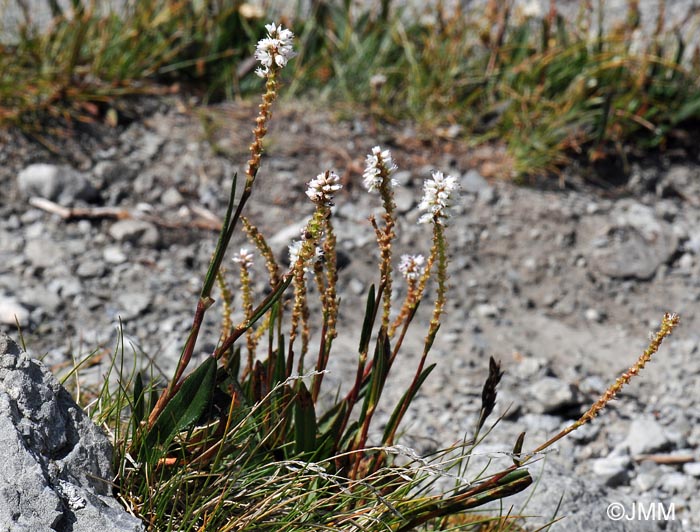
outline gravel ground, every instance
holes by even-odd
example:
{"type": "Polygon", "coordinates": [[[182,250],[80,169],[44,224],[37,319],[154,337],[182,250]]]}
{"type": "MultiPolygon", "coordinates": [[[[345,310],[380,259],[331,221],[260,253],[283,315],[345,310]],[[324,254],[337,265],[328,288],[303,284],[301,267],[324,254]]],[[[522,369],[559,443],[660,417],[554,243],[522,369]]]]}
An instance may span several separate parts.
{"type": "MultiPolygon", "coordinates": [[[[695,495],[700,488],[700,358],[698,354],[700,338],[700,166],[697,156],[681,149],[634,163],[630,179],[616,189],[595,188],[575,167],[565,172],[566,190],[551,186],[519,187],[493,179],[505,157],[496,147],[471,150],[444,130],[427,135],[408,124],[388,126],[358,119],[343,119],[308,102],[287,102],[275,113],[257,191],[246,213],[267,235],[280,258],[314,207],[304,196],[305,182],[329,167],[341,174],[346,187],[335,202],[340,254],[341,330],[327,383],[329,393],[347,384],[354,357],[366,289],[377,281],[376,250],[367,217],[381,207],[360,185],[365,155],[375,143],[391,149],[399,168],[396,200],[401,216],[396,254],[429,251],[429,232],[416,224],[422,181],[436,168],[459,177],[462,187],[449,228],[451,298],[431,359],[438,364],[412,408],[403,442],[424,454],[457,441],[474,426],[490,355],[500,360],[505,371],[495,414],[505,416],[479,451],[502,461],[521,430],[527,431],[526,448],[532,448],[574,420],[640,354],[665,311],[680,312],[683,323],[646,370],[595,422],[562,441],[546,459],[545,481],[525,513],[551,515],[562,492],[566,491],[562,512],[571,516],[554,530],[700,530],[700,506],[695,495]],[[637,501],[658,502],[675,508],[675,520],[613,522],[604,516],[607,504],[619,501],[631,507],[637,501]]],[[[247,104],[223,105],[201,111],[175,100],[139,102],[137,112],[147,117],[115,130],[93,124],[72,138],[57,141],[62,156],[53,155],[13,131],[0,132],[0,329],[16,337],[15,314],[21,323],[28,349],[59,372],[95,348],[113,351],[120,318],[127,338],[169,375],[185,340],[203,273],[214,247],[215,231],[203,227],[222,215],[230,176],[245,162],[255,107],[247,104]],[[67,207],[118,209],[132,217],[67,220],[35,206],[37,196],[67,207]],[[211,139],[229,156],[214,154],[211,139]]],[[[413,376],[431,307],[424,304],[379,414],[385,416],[413,376]]],[[[217,320],[213,312],[201,335],[196,353],[206,357],[216,342],[217,320]]],[[[85,381],[102,379],[107,361],[82,370],[85,381]]],[[[264,289],[263,265],[258,261],[257,287],[264,289]]],[[[615,165],[601,170],[614,177],[615,165]]],[[[244,242],[237,236],[232,251],[244,242]]]]}

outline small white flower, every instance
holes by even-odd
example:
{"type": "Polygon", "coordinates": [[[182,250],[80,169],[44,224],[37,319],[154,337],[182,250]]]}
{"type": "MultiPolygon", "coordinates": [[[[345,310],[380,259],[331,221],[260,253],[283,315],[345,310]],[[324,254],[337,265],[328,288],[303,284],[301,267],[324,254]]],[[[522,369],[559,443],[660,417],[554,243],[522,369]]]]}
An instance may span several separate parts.
{"type": "Polygon", "coordinates": [[[283,28],[282,24],[278,25],[271,23],[265,26],[267,33],[267,37],[260,40],[256,47],[255,58],[263,65],[255,71],[258,76],[265,77],[269,74],[270,69],[275,65],[279,68],[283,68],[291,58],[295,57],[296,53],[293,48],[293,44],[294,35],[291,30],[283,28]]]}
{"type": "Polygon", "coordinates": [[[431,179],[427,179],[424,183],[424,194],[418,208],[426,213],[419,218],[418,223],[428,223],[433,220],[442,225],[444,220],[449,217],[447,210],[449,206],[448,202],[451,194],[459,188],[459,184],[454,176],[450,175],[444,176],[442,172],[438,171],[432,173],[431,179]]]}
{"type": "Polygon", "coordinates": [[[292,267],[297,263],[303,242],[301,241],[294,241],[288,246],[289,254],[289,262],[292,267]]]}
{"type": "MultiPolygon", "coordinates": [[[[393,161],[391,154],[389,150],[381,150],[380,146],[375,146],[372,150],[371,154],[367,155],[366,160],[366,168],[363,174],[363,186],[370,192],[380,188],[383,179],[382,174],[389,178],[394,173],[397,168],[393,161]]],[[[391,186],[396,186],[398,183],[393,179],[390,180],[391,186]]]]}
{"type": "Polygon", "coordinates": [[[314,203],[329,206],[333,205],[333,194],[342,188],[340,182],[340,178],[335,172],[327,171],[319,175],[308,183],[306,194],[314,203]]]}
{"type": "Polygon", "coordinates": [[[247,248],[241,248],[238,254],[232,258],[233,262],[239,263],[243,267],[249,268],[253,264],[253,260],[254,256],[247,248]]]}
{"type": "Polygon", "coordinates": [[[387,78],[386,75],[379,73],[381,74],[376,74],[370,77],[369,83],[372,88],[377,89],[382,86],[387,82],[387,78]]]}
{"type": "Polygon", "coordinates": [[[530,0],[522,7],[522,13],[525,18],[541,18],[543,14],[541,5],[540,0],[530,0]]]}
{"type": "MultiPolygon", "coordinates": [[[[298,241],[294,241],[288,246],[289,254],[289,263],[291,268],[295,268],[300,257],[304,241],[300,240],[298,241]]],[[[312,260],[306,260],[302,266],[305,272],[310,272],[309,262],[317,262],[323,258],[323,250],[316,245],[312,260]]]]}
{"type": "Polygon", "coordinates": [[[406,279],[410,281],[418,280],[425,272],[425,265],[424,267],[425,260],[424,256],[420,254],[416,255],[408,255],[406,254],[401,256],[401,261],[399,265],[399,270],[406,279]]]}

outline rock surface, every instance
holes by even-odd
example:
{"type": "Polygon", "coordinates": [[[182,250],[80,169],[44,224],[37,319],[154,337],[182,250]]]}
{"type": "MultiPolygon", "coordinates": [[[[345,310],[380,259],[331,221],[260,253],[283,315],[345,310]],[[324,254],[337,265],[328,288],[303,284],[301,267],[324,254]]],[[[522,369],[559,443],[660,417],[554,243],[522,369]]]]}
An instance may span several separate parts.
{"type": "Polygon", "coordinates": [[[143,530],[140,521],[126,513],[110,495],[111,465],[112,448],[107,438],[90,420],[45,366],[39,362],[31,359],[6,335],[0,333],[0,464],[0,529],[15,532],[31,532],[50,530],[61,532],[135,532],[143,530]]]}

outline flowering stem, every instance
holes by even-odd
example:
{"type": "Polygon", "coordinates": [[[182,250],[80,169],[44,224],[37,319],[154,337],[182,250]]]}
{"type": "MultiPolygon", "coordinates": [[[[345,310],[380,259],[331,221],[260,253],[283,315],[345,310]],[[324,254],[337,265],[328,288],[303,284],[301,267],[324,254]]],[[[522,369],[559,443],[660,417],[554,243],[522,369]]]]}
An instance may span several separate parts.
{"type": "MultiPolygon", "coordinates": [[[[444,235],[444,227],[436,217],[433,224],[433,246],[430,257],[437,256],[437,280],[438,284],[437,295],[428,332],[425,339],[423,352],[412,381],[409,387],[406,397],[414,396],[421,384],[423,371],[427,357],[439,328],[440,324],[440,318],[443,312],[446,299],[447,283],[447,246],[444,235]]],[[[411,402],[407,400],[401,403],[394,424],[384,440],[384,445],[392,445],[399,425],[411,402]]]]}
{"type": "Polygon", "coordinates": [[[663,340],[672,333],[673,329],[680,323],[680,317],[676,314],[666,313],[663,318],[660,328],[650,342],[647,348],[633,365],[617,379],[589,409],[575,422],[532,451],[528,459],[534,455],[546,449],[559,440],[588,422],[593,420],[633,377],[637,376],[658,350],[663,340]]]}

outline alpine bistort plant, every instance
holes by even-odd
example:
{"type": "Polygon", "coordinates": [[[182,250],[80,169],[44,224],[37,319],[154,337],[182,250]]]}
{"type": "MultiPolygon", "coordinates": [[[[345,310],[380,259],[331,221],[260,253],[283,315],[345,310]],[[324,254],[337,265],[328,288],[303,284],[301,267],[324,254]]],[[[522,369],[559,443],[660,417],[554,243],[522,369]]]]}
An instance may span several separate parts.
{"type": "MultiPolygon", "coordinates": [[[[251,143],[245,183],[237,204],[235,176],[219,239],[199,296],[190,333],[173,376],[164,389],[146,387],[140,374],[135,380],[128,409],[131,419],[125,429],[118,411],[114,420],[119,452],[118,489],[121,500],[153,530],[251,530],[262,531],[335,530],[442,530],[444,518],[524,490],[532,481],[526,464],[558,437],[528,453],[522,451],[523,437],[515,445],[513,466],[486,477],[466,478],[466,469],[458,468],[468,459],[470,447],[456,444],[428,460],[397,444],[397,433],[409,407],[435,366],[427,361],[439,329],[447,298],[448,258],[447,221],[459,187],[456,177],[436,171],[424,182],[419,224],[431,224],[432,235],[429,255],[403,254],[397,267],[406,284],[406,296],[392,323],[393,250],[396,243],[397,222],[394,195],[396,165],[389,150],[373,147],[362,177],[366,191],[379,194],[383,208],[382,224],[371,218],[379,253],[377,283],[369,288],[361,330],[357,331],[357,368],[347,379],[350,388],[325,408],[319,400],[340,321],[333,205],[342,186],[338,174],[328,169],[308,182],[306,196],[315,206],[298,239],[288,244],[289,267],[285,272],[276,261],[275,254],[259,230],[242,215],[261,167],[264,139],[279,86],[280,71],[294,55],[292,31],[272,23],[255,51],[265,88],[251,143]],[[430,281],[436,285],[432,313],[414,376],[381,432],[370,430],[385,389],[392,381],[391,371],[430,281]],[[218,278],[224,318],[216,349],[197,367],[186,374],[206,311],[214,305],[213,288],[218,278]],[[257,255],[244,246],[231,259],[239,268],[237,293],[221,266],[239,220],[257,255]],[[270,289],[257,304],[251,282],[258,254],[265,262],[270,289]],[[454,489],[439,490],[435,480],[457,467],[454,489]],[[321,305],[310,305],[309,277],[316,283],[321,305]],[[243,321],[234,325],[230,308],[238,298],[243,321]],[[283,297],[291,284],[293,296],[283,297]],[[316,349],[314,363],[306,361],[316,349]],[[318,317],[310,311],[320,306],[318,317]],[[451,464],[440,462],[450,456],[451,464]]],[[[648,351],[567,433],[593,418],[632,376],[636,375],[679,321],[668,315],[648,351]]],[[[502,370],[492,359],[484,389],[477,434],[493,410],[502,370]]]]}

